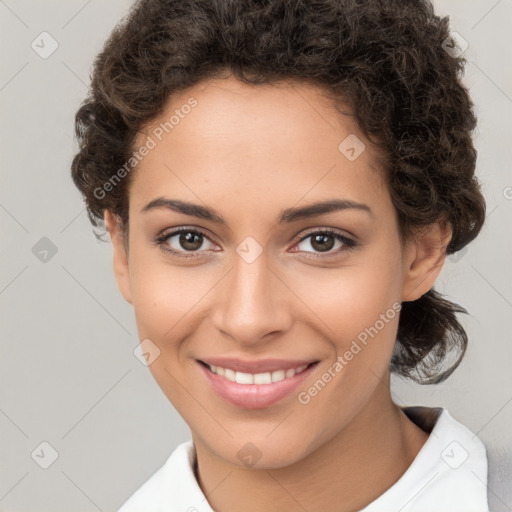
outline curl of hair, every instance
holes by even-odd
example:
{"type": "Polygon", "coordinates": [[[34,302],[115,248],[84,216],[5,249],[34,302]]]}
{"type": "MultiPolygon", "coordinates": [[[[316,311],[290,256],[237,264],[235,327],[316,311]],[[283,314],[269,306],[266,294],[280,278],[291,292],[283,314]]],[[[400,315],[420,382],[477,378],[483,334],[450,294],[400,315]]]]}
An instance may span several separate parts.
{"type": "MultiPolygon", "coordinates": [[[[397,214],[401,239],[406,240],[417,229],[441,220],[449,223],[453,234],[445,252],[451,254],[460,250],[477,236],[485,221],[485,202],[475,173],[476,153],[471,136],[477,122],[470,97],[461,80],[466,59],[449,55],[442,47],[449,35],[449,17],[438,17],[428,0],[138,0],[112,32],[94,62],[89,94],[76,113],[75,132],[80,147],[72,162],[72,179],[84,197],[92,226],[104,229],[103,214],[107,208],[119,218],[124,231],[128,225],[128,189],[132,173],[104,193],[105,185],[130,158],[135,136],[143,125],[162,113],[170,95],[210,78],[222,78],[231,74],[244,83],[259,84],[291,79],[308,81],[327,91],[339,113],[353,116],[364,134],[384,154],[382,165],[397,214]]],[[[419,299],[402,305],[397,340],[390,367],[393,372],[421,383],[441,382],[458,366],[467,347],[467,335],[454,314],[467,312],[432,289],[419,299]],[[439,369],[448,353],[458,353],[455,363],[445,370],[439,369]]]]}

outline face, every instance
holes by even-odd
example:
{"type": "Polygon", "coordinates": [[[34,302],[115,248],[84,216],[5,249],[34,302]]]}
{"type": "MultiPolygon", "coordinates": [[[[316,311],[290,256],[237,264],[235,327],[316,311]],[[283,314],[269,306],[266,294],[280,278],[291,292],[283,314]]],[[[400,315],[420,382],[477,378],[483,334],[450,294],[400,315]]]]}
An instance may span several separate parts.
{"type": "Polygon", "coordinates": [[[298,461],[341,433],[362,410],[378,410],[389,396],[382,391],[396,335],[401,300],[413,300],[429,290],[438,272],[419,244],[401,247],[396,215],[376,153],[349,117],[343,119],[315,86],[296,83],[250,86],[230,78],[201,84],[171,98],[164,113],[140,132],[135,147],[151,147],[135,169],[129,189],[129,251],[125,254],[120,235],[109,212],[105,218],[115,247],[114,266],[121,293],[134,307],[140,340],[148,340],[160,353],[149,367],[159,386],[189,426],[196,441],[227,462],[242,466],[244,450],[258,454],[260,467],[282,467],[298,461]],[[338,201],[336,207],[312,210],[313,204],[338,201]]]}

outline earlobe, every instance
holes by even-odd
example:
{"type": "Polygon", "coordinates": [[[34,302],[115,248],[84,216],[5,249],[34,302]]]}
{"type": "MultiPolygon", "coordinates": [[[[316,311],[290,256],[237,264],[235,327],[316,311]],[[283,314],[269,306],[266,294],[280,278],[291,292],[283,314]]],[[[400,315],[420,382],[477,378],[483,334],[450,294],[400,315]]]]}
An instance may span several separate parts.
{"type": "Polygon", "coordinates": [[[402,290],[402,301],[404,302],[416,300],[429,291],[433,286],[436,279],[441,271],[445,261],[446,253],[446,248],[452,236],[451,228],[448,223],[435,223],[421,230],[415,240],[408,243],[405,253],[404,268],[404,276],[402,290]]]}
{"type": "Polygon", "coordinates": [[[132,301],[130,285],[130,277],[128,261],[128,257],[125,245],[125,240],[120,225],[119,219],[109,210],[105,210],[104,218],[106,227],[110,236],[113,248],[113,268],[117,283],[122,295],[128,303],[132,304],[132,301]]]}

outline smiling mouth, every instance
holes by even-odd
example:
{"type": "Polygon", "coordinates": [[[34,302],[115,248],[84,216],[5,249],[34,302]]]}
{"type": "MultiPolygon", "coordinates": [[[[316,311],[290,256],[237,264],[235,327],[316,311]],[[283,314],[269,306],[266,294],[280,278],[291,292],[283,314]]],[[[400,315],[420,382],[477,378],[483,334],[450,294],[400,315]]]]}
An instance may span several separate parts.
{"type": "Polygon", "coordinates": [[[294,393],[311,375],[321,361],[271,359],[255,361],[249,361],[236,358],[217,358],[207,358],[208,362],[196,360],[197,364],[213,392],[225,401],[236,407],[247,409],[260,409],[269,408],[280,403],[287,398],[292,397],[294,393]]]}
{"type": "Polygon", "coordinates": [[[318,363],[317,361],[302,365],[295,368],[284,369],[280,369],[269,372],[255,373],[244,372],[236,371],[232,369],[219,366],[211,365],[199,360],[199,362],[211,372],[232,382],[245,385],[260,385],[276,383],[293,377],[307,370],[309,367],[318,363]]]}

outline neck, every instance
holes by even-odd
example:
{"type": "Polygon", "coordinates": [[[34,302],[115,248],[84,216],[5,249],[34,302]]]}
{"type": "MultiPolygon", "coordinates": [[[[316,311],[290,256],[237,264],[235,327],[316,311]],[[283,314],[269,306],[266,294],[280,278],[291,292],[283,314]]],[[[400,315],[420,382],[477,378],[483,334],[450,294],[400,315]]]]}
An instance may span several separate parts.
{"type": "Polygon", "coordinates": [[[286,510],[301,512],[305,510],[322,510],[326,512],[345,512],[362,509],[391,487],[406,471],[427,439],[429,435],[412,423],[398,406],[392,402],[388,386],[379,385],[372,398],[344,429],[314,452],[290,466],[276,469],[251,469],[235,466],[216,456],[198,439],[193,436],[197,454],[197,476],[199,484],[213,509],[217,512],[230,512],[235,511],[254,512],[264,510],[270,512],[286,510]]]}

